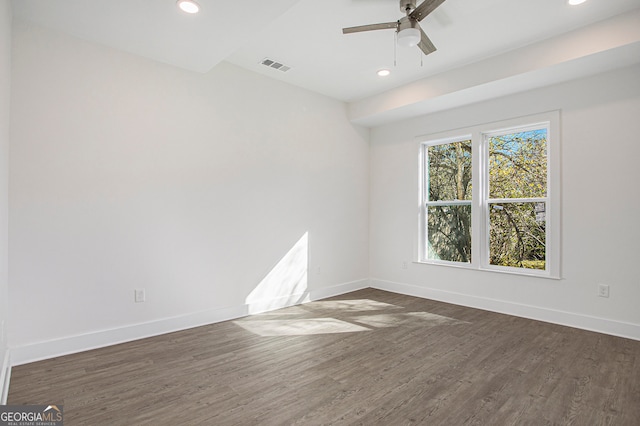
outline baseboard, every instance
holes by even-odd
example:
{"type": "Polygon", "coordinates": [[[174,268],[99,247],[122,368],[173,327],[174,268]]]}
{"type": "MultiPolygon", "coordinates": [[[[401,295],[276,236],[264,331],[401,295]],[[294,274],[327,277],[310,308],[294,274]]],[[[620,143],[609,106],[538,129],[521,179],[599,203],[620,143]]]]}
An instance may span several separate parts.
{"type": "Polygon", "coordinates": [[[0,405],[6,405],[7,401],[11,373],[10,350],[6,349],[4,353],[1,365],[2,365],[0,373],[0,405]]]}
{"type": "Polygon", "coordinates": [[[224,321],[235,319],[249,315],[260,313],[334,296],[369,287],[369,279],[364,279],[287,296],[269,299],[233,307],[196,312],[181,316],[166,318],[154,321],[78,335],[11,348],[11,365],[19,365],[99,348],[155,336],[224,321]]]}
{"type": "Polygon", "coordinates": [[[311,291],[311,301],[319,300],[348,293],[359,290],[365,289],[370,287],[370,279],[362,279],[354,281],[345,283],[335,286],[322,288],[311,291]]]}
{"type": "Polygon", "coordinates": [[[629,323],[568,312],[555,310],[494,299],[455,293],[402,283],[388,281],[372,278],[370,282],[371,287],[378,289],[411,296],[429,299],[505,314],[546,322],[637,340],[640,340],[640,324],[629,323]]]}
{"type": "Polygon", "coordinates": [[[271,299],[233,307],[196,312],[191,314],[90,333],[41,342],[13,348],[5,353],[0,374],[0,397],[7,399],[11,365],[18,365],[103,347],[238,318],[339,295],[370,287],[382,290],[506,314],[634,339],[640,341],[640,325],[533,306],[433,289],[424,287],[376,279],[364,279],[323,288],[307,291],[299,294],[271,299]]]}

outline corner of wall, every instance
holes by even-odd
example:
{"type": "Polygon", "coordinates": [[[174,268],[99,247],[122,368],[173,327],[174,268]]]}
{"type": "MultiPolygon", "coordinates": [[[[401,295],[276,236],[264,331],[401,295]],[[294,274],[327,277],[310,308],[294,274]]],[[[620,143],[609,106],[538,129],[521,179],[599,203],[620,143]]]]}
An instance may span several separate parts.
{"type": "Polygon", "coordinates": [[[12,18],[11,4],[10,0],[0,0],[0,27],[1,31],[0,38],[0,94],[0,268],[1,274],[0,281],[0,364],[3,368],[0,372],[0,404],[6,404],[10,371],[10,360],[6,334],[6,328],[8,313],[8,255],[8,170],[10,106],[11,72],[12,18]]]}

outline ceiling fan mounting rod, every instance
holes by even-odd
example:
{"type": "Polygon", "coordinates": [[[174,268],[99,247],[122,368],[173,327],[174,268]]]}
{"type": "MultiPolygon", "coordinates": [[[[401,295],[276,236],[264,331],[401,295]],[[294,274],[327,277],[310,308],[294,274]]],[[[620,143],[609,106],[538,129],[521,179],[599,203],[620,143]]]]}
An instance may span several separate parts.
{"type": "Polygon", "coordinates": [[[401,0],[399,1],[400,5],[400,10],[408,15],[416,9],[416,0],[401,0]]]}

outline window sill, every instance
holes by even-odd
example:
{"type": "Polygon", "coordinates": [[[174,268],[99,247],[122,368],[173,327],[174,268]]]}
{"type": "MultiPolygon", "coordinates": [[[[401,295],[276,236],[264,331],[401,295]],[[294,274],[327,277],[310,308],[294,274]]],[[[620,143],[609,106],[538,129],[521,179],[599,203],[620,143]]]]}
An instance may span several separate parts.
{"type": "Polygon", "coordinates": [[[562,277],[559,276],[545,275],[535,273],[531,273],[513,270],[499,269],[494,269],[486,268],[463,264],[457,264],[445,262],[421,261],[415,261],[411,262],[415,264],[442,266],[452,268],[487,272],[512,275],[546,279],[555,280],[562,280],[562,277]]]}

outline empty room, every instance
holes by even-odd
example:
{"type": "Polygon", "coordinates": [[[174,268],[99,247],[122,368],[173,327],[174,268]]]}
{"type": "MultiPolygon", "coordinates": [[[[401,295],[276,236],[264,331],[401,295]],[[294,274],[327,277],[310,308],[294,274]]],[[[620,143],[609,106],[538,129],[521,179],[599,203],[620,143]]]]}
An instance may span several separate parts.
{"type": "Polygon", "coordinates": [[[467,425],[640,425],[640,275],[634,265],[640,258],[640,0],[246,0],[0,0],[0,424],[97,425],[467,425]]]}

